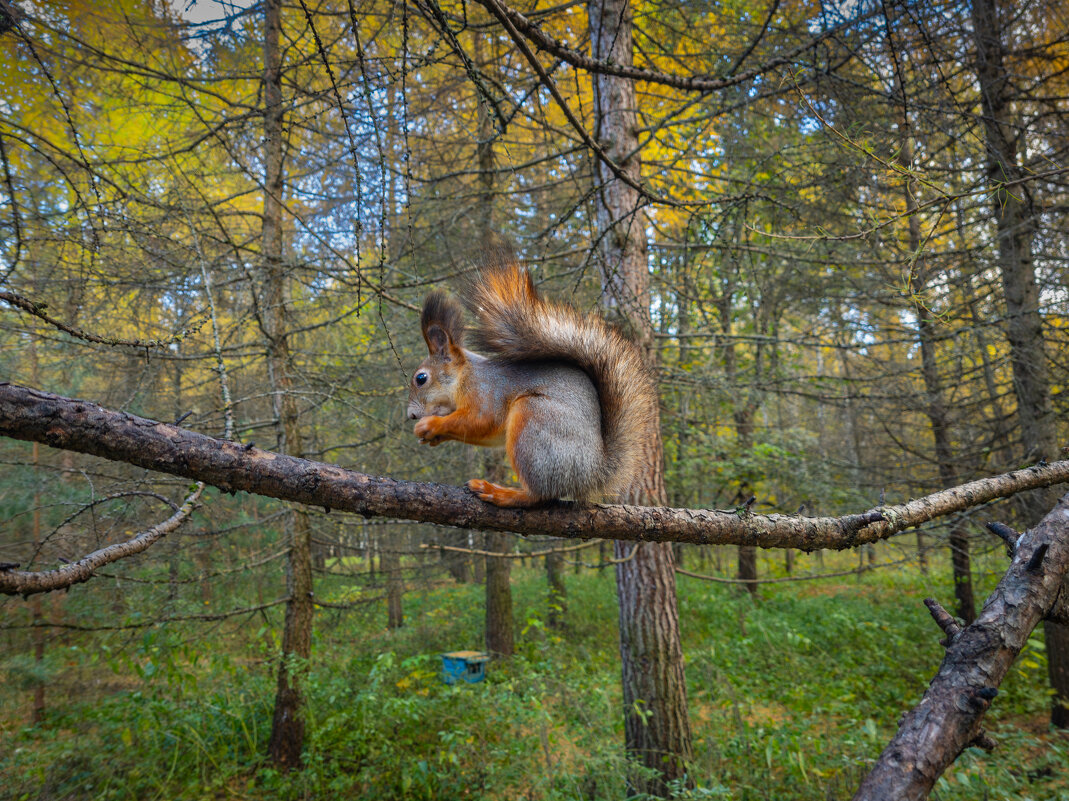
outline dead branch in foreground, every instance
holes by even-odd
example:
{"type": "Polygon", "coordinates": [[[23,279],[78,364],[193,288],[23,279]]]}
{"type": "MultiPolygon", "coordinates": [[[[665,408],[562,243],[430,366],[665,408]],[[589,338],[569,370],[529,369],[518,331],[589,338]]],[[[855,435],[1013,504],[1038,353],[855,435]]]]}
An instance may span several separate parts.
{"type": "Polygon", "coordinates": [[[928,600],[929,609],[946,636],[946,652],[942,665],[919,704],[903,718],[899,729],[861,785],[853,801],[926,799],[939,776],[970,744],[987,749],[994,745],[981,728],[982,719],[1015,658],[1040,620],[1056,605],[1065,575],[1069,570],[1069,494],[1035,527],[1018,540],[1010,568],[986,601],[980,615],[970,626],[962,628],[936,602],[928,600]]]}
{"type": "Polygon", "coordinates": [[[229,493],[239,490],[284,500],[371,516],[389,517],[475,529],[576,538],[595,538],[795,548],[806,551],[821,549],[841,550],[883,539],[931,520],[1023,491],[1069,482],[1069,460],[1039,465],[966,484],[902,504],[875,508],[865,513],[833,518],[809,518],[787,515],[755,515],[744,509],[735,512],[555,502],[530,510],[502,509],[483,502],[461,487],[400,481],[370,476],[333,465],[291,457],[234,442],[214,439],[179,427],[103,408],[89,401],[71,399],[9,383],[0,383],[0,435],[101,457],[204,482],[229,493]]]}

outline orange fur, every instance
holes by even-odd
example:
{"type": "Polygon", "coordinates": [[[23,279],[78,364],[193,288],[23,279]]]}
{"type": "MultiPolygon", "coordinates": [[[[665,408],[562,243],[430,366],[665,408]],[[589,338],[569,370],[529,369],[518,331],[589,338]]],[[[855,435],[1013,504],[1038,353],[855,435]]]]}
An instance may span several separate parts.
{"type": "Polygon", "coordinates": [[[467,487],[481,499],[500,507],[509,508],[529,508],[537,504],[540,500],[524,489],[506,487],[481,479],[472,479],[467,482],[467,487]]]}
{"type": "Polygon", "coordinates": [[[419,440],[433,446],[452,440],[474,445],[491,446],[498,445],[506,435],[505,427],[495,422],[493,416],[476,412],[467,407],[461,407],[448,415],[424,417],[416,423],[414,432],[419,440]]]}

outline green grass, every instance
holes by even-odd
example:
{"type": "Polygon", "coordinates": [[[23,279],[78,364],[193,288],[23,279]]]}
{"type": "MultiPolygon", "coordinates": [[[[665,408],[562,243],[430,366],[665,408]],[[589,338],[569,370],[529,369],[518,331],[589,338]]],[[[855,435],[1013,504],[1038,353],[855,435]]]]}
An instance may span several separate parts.
{"type": "MultiPolygon", "coordinates": [[[[620,799],[623,795],[622,724],[613,572],[568,574],[567,631],[547,630],[544,576],[537,568],[513,571],[519,653],[510,663],[493,665],[484,684],[449,687],[438,682],[439,652],[482,646],[482,587],[451,584],[405,595],[406,628],[385,632],[381,603],[363,613],[320,613],[307,683],[308,729],[305,770],[284,775],[263,759],[270,728],[278,615],[268,628],[262,617],[205,628],[184,625],[71,639],[71,645],[52,644],[43,670],[49,679],[49,717],[41,727],[26,726],[28,683],[36,669],[23,655],[0,660],[9,677],[0,693],[0,799],[459,799],[620,799]]],[[[767,585],[757,603],[730,587],[680,577],[679,598],[695,749],[693,797],[737,799],[847,799],[896,727],[899,715],[916,703],[940,663],[939,633],[920,601],[927,595],[950,599],[945,565],[936,563],[929,576],[896,569],[813,583],[767,585]]],[[[1047,729],[1046,675],[1039,633],[1016,665],[988,715],[988,728],[1000,744],[992,755],[968,750],[936,788],[938,800],[1069,798],[1069,740],[1047,729]]],[[[354,597],[341,580],[333,579],[319,597],[354,597]]],[[[828,570],[856,558],[848,554],[828,559],[828,570]]]]}

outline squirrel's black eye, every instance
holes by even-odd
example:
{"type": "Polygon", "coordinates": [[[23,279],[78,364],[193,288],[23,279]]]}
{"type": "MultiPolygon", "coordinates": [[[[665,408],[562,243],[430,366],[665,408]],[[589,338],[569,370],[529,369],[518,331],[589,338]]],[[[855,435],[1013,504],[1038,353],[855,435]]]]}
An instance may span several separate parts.
{"type": "Polygon", "coordinates": [[[423,386],[427,382],[429,375],[425,372],[419,372],[415,377],[415,382],[417,386],[423,386]]]}

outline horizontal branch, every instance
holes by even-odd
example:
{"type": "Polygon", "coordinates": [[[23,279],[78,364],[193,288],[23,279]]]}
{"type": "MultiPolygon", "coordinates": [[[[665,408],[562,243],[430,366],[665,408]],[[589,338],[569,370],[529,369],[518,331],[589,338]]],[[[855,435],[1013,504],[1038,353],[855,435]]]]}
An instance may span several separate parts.
{"type": "Polygon", "coordinates": [[[40,304],[9,291],[0,291],[0,300],[14,307],[22,310],[38,318],[52,326],[74,337],[97,344],[139,348],[162,348],[180,341],[191,334],[198,332],[204,321],[192,328],[185,330],[169,339],[133,339],[107,338],[76,328],[48,315],[44,310],[46,305],[40,304]]]}
{"type": "Polygon", "coordinates": [[[905,564],[916,562],[913,556],[894,561],[876,564],[862,565],[846,570],[823,573],[767,578],[731,578],[701,574],[676,567],[675,572],[679,575],[716,583],[740,585],[759,585],[811,581],[847,576],[858,576],[866,572],[879,569],[894,567],[900,567],[905,564]]]}
{"type": "Polygon", "coordinates": [[[600,544],[600,540],[567,547],[547,549],[529,552],[499,552],[470,548],[424,543],[420,544],[420,549],[429,549],[457,553],[507,559],[524,559],[544,556],[552,554],[572,552],[592,547],[600,544]]]}
{"type": "Polygon", "coordinates": [[[563,42],[554,38],[517,10],[495,0],[475,0],[503,23],[507,20],[517,32],[543,50],[575,67],[591,73],[618,76],[689,91],[706,92],[720,91],[754,79],[781,66],[787,65],[832,37],[855,25],[869,15],[850,20],[818,34],[807,41],[771,59],[767,62],[738,74],[720,78],[704,75],[678,75],[595,59],[569,47],[563,42]]]}
{"type": "Polygon", "coordinates": [[[0,434],[127,463],[204,482],[228,492],[240,491],[369,516],[391,517],[466,528],[563,537],[718,544],[841,550],[882,539],[925,522],[1024,491],[1069,482],[1069,461],[1042,464],[974,482],[901,504],[837,518],[810,518],[788,515],[755,515],[743,510],[736,512],[554,502],[529,510],[505,509],[486,504],[461,487],[380,478],[328,464],[296,458],[206,436],[171,425],[9,383],[0,383],[0,434]]]}
{"type": "Polygon", "coordinates": [[[139,533],[130,539],[95,551],[80,560],[49,571],[34,572],[0,569],[0,594],[28,596],[32,594],[68,588],[75,584],[87,581],[94,575],[94,571],[104,566],[144,551],[157,541],[174,531],[188,519],[200,498],[204,485],[199,483],[179,509],[168,519],[139,533]]]}
{"type": "Polygon", "coordinates": [[[1033,630],[1053,605],[1069,567],[1069,494],[1034,528],[1022,536],[1009,569],[985,603],[979,618],[963,630],[941,618],[946,614],[934,601],[928,604],[947,636],[945,659],[919,704],[904,717],[899,729],[855,794],[854,801],[874,801],[878,799],[925,800],[939,777],[968,745],[986,743],[981,728],[982,719],[1015,659],[1033,630]]]}
{"type": "Polygon", "coordinates": [[[166,623],[181,622],[215,622],[238,616],[257,613],[288,602],[291,598],[287,596],[262,604],[215,613],[199,613],[153,618],[134,623],[103,625],[89,625],[75,624],[59,621],[38,620],[27,624],[5,625],[0,627],[4,630],[14,630],[44,628],[59,629],[88,632],[129,630],[153,627],[166,623]]]}

